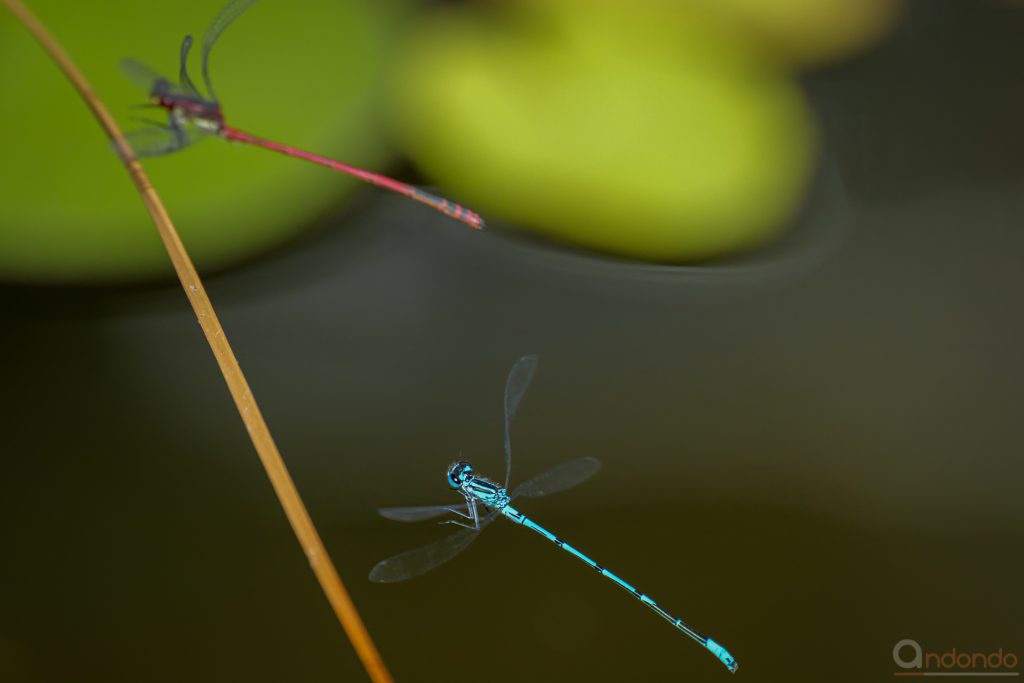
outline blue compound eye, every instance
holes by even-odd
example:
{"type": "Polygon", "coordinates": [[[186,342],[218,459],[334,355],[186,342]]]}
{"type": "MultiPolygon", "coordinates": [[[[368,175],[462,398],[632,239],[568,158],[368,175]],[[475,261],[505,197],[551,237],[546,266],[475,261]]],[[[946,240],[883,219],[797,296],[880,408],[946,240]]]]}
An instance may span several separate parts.
{"type": "Polygon", "coordinates": [[[472,471],[471,465],[465,461],[459,461],[450,466],[447,476],[449,485],[453,488],[458,489],[468,478],[472,471]]]}

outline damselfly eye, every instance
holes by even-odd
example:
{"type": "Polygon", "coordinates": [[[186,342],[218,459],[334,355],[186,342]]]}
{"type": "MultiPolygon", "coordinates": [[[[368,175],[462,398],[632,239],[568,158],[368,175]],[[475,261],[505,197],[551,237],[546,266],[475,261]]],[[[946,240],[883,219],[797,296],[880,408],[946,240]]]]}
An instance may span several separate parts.
{"type": "Polygon", "coordinates": [[[459,461],[450,466],[447,477],[449,485],[453,488],[458,488],[468,479],[472,472],[472,467],[467,461],[459,461]]]}

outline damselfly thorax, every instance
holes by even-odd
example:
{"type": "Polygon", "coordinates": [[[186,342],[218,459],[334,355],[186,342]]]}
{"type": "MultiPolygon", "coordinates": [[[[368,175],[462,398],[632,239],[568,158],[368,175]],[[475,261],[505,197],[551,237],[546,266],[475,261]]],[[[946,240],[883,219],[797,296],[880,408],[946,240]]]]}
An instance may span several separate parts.
{"type": "Polygon", "coordinates": [[[460,461],[455,463],[449,468],[448,477],[449,484],[465,497],[469,504],[480,503],[493,510],[501,510],[509,504],[510,500],[506,488],[495,482],[482,476],[474,475],[471,464],[465,461],[460,461]]]}
{"type": "Polygon", "coordinates": [[[190,96],[174,92],[173,84],[164,79],[160,79],[154,84],[150,94],[151,103],[166,110],[180,122],[186,122],[212,132],[217,132],[223,127],[224,123],[219,104],[197,96],[190,96]]]}

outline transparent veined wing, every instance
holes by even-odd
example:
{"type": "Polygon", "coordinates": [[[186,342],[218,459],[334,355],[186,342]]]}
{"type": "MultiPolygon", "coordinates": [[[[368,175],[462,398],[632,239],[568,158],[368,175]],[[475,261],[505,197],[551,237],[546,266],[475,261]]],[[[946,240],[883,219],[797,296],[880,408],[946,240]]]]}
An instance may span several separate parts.
{"type": "Polygon", "coordinates": [[[560,464],[522,483],[511,492],[510,500],[519,496],[530,497],[541,497],[562,491],[575,486],[590,478],[600,470],[602,464],[596,458],[584,457],[560,464]]]}
{"type": "Polygon", "coordinates": [[[424,546],[410,550],[379,562],[368,575],[371,582],[386,583],[403,581],[425,573],[450,560],[477,538],[482,530],[494,520],[499,513],[495,511],[480,520],[479,529],[464,529],[456,533],[424,546]]]}
{"type": "Polygon", "coordinates": [[[194,97],[203,98],[188,73],[187,66],[187,60],[190,49],[193,43],[193,39],[191,35],[186,35],[183,40],[179,54],[179,82],[183,88],[192,93],[194,97]]]}
{"type": "Polygon", "coordinates": [[[203,39],[202,52],[202,75],[208,91],[209,97],[215,100],[217,99],[212,86],[208,71],[209,56],[214,45],[222,34],[237,18],[251,7],[258,0],[233,0],[222,8],[208,28],[203,39]]]}
{"type": "Polygon", "coordinates": [[[504,486],[507,488],[510,479],[511,467],[511,449],[510,430],[511,422],[515,415],[536,370],[538,359],[536,355],[527,355],[520,358],[512,367],[507,378],[504,396],[504,447],[505,453],[506,475],[504,486]]]}
{"type": "Polygon", "coordinates": [[[123,75],[139,88],[143,90],[148,94],[152,93],[155,85],[159,82],[164,82],[168,94],[194,98],[196,94],[187,88],[175,83],[149,67],[133,59],[126,58],[119,61],[119,67],[123,75]]]}
{"type": "Polygon", "coordinates": [[[135,153],[137,157],[154,157],[174,153],[209,136],[212,132],[193,126],[188,126],[184,128],[175,128],[153,125],[127,132],[125,137],[135,153]]]}
{"type": "Polygon", "coordinates": [[[397,521],[413,522],[431,519],[451,513],[469,515],[469,508],[467,503],[457,504],[382,508],[377,511],[383,517],[397,521]]]}

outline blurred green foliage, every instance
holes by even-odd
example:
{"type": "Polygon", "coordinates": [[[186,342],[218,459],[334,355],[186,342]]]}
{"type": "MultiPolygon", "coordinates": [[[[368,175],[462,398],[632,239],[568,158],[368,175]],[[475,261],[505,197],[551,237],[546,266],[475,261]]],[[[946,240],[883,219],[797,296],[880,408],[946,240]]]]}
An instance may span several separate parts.
{"type": "MultiPolygon", "coordinates": [[[[4,130],[0,192],[0,278],[29,281],[115,280],[151,276],[169,271],[165,252],[127,177],[95,122],[49,58],[7,11],[0,11],[0,129],[4,130]]],[[[378,166],[387,156],[376,122],[382,60],[408,5],[404,2],[309,0],[300,7],[284,2],[260,2],[224,34],[211,57],[211,72],[228,121],[254,133],[337,156],[356,164],[378,166]]],[[[257,150],[210,140],[180,154],[144,162],[197,263],[206,267],[223,267],[281,242],[353,187],[358,181],[257,150]]],[[[178,45],[187,32],[200,38],[220,5],[203,0],[183,0],[174,3],[54,0],[37,0],[29,5],[63,44],[124,128],[133,128],[132,114],[160,118],[159,110],[132,109],[147,98],[118,73],[117,60],[129,55],[176,79],[178,45]]],[[[198,54],[193,54],[192,72],[198,74],[198,54]]]]}
{"type": "Polygon", "coordinates": [[[852,55],[881,38],[902,14],[906,0],[672,0],[676,2],[693,2],[718,15],[723,19],[737,25],[768,55],[784,63],[797,66],[814,66],[852,55]]]}
{"type": "Polygon", "coordinates": [[[682,261],[714,257],[760,242],[779,230],[799,204],[813,161],[814,127],[797,86],[758,53],[741,33],[687,3],[608,0],[515,0],[491,5],[475,14],[442,12],[421,28],[400,58],[393,111],[407,152],[430,174],[480,210],[559,239],[631,257],[663,261],[682,261]]]}
{"type": "MultiPolygon", "coordinates": [[[[714,258],[759,244],[783,229],[801,202],[815,159],[815,125],[787,66],[847,53],[878,35],[895,17],[902,0],[780,0],[776,4],[742,0],[708,4],[706,0],[500,0],[427,8],[413,16],[413,0],[310,0],[300,6],[262,1],[226,32],[212,55],[212,72],[228,123],[256,134],[378,170],[386,159],[385,124],[425,174],[483,215],[578,245],[641,259],[675,262],[714,258]]],[[[162,247],[101,133],[52,63],[9,14],[0,12],[0,122],[5,134],[0,191],[0,279],[31,281],[129,280],[169,272],[162,247]]],[[[145,163],[196,261],[206,269],[232,265],[283,242],[355,187],[354,179],[265,152],[212,140],[180,154],[145,163]]],[[[130,55],[174,78],[178,45],[186,32],[200,37],[220,4],[191,0],[173,4],[37,0],[31,6],[72,54],[112,111],[130,130],[132,113],[162,118],[159,110],[132,109],[146,99],[117,72],[117,59],[130,55]]]]}

